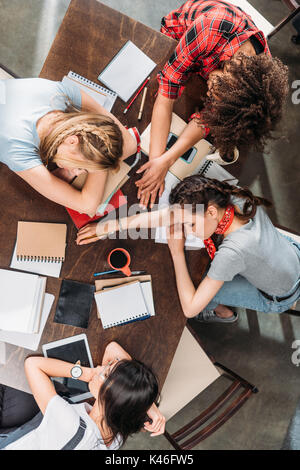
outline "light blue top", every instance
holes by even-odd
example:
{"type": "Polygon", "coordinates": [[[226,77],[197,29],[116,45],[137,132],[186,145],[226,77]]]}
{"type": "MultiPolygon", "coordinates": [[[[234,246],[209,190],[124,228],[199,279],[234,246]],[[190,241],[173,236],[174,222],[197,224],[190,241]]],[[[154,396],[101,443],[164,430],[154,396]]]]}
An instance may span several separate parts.
{"type": "Polygon", "coordinates": [[[1,81],[0,120],[0,161],[7,165],[14,172],[30,169],[42,164],[39,154],[39,138],[36,128],[36,124],[39,119],[46,114],[54,110],[65,110],[69,98],[76,107],[81,108],[81,97],[80,90],[75,84],[58,82],[39,78],[34,78],[30,79],[10,79],[1,81]]]}
{"type": "MultiPolygon", "coordinates": [[[[257,207],[256,215],[247,223],[235,231],[226,236],[219,247],[207,273],[210,278],[216,280],[231,281],[235,275],[239,274],[246,278],[252,285],[270,295],[283,296],[294,288],[295,288],[299,280],[300,270],[300,245],[284,236],[275,228],[265,211],[262,207],[257,207]]],[[[242,210],[244,202],[241,198],[233,198],[232,202],[242,210]]]]}

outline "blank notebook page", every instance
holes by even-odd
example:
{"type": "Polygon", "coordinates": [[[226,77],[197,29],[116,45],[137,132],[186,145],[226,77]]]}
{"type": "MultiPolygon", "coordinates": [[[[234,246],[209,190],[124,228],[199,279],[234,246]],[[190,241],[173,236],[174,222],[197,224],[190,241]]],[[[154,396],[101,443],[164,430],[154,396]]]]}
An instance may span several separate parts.
{"type": "Polygon", "coordinates": [[[116,92],[121,99],[126,103],[132,95],[150,74],[156,65],[149,57],[134,44],[129,40],[98,77],[101,82],[112,90],[116,92]]]}
{"type": "Polygon", "coordinates": [[[122,285],[122,286],[99,292],[95,294],[95,298],[98,310],[102,323],[104,329],[112,327],[121,324],[137,320],[149,315],[141,287],[139,282],[134,282],[136,283],[122,285]]]}
{"type": "Polygon", "coordinates": [[[37,286],[39,277],[36,275],[5,270],[0,269],[0,295],[1,299],[0,314],[0,329],[11,331],[19,331],[26,332],[33,312],[37,286]]]}

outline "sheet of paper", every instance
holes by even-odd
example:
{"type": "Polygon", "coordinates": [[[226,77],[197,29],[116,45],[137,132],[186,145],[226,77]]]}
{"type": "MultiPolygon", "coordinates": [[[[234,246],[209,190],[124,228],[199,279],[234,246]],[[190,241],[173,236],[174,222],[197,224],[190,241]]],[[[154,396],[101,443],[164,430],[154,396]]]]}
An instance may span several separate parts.
{"type": "Polygon", "coordinates": [[[151,59],[132,42],[128,41],[99,76],[98,80],[106,86],[117,93],[120,98],[126,103],[132,95],[150,74],[156,65],[151,59]]]}
{"type": "Polygon", "coordinates": [[[0,330],[0,342],[3,341],[3,342],[13,344],[17,346],[35,351],[38,349],[41,337],[49,315],[55,298],[55,296],[51,294],[46,293],[45,295],[43,308],[41,318],[40,328],[39,332],[34,334],[30,334],[0,330]]]}
{"type": "Polygon", "coordinates": [[[16,257],[16,245],[15,247],[10,266],[12,268],[23,271],[39,274],[44,276],[53,277],[59,278],[62,266],[62,262],[55,263],[51,263],[39,261],[18,261],[16,257]]]}

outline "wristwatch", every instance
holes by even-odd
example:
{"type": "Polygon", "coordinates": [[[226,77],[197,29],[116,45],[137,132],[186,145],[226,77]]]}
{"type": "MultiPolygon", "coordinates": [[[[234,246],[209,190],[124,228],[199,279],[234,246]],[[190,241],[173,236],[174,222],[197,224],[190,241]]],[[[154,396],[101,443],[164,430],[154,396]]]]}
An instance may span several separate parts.
{"type": "Polygon", "coordinates": [[[80,361],[79,359],[71,369],[70,373],[71,373],[72,378],[76,380],[80,378],[83,373],[83,371],[80,365],[80,361]]]}

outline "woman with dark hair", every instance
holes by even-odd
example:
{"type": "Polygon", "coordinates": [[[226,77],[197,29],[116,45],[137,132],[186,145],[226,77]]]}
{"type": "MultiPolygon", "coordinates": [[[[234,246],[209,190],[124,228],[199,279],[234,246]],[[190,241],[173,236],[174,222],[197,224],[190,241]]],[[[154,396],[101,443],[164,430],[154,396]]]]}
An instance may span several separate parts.
{"type": "Polygon", "coordinates": [[[262,207],[271,205],[266,199],[254,196],[249,189],[233,186],[228,183],[195,175],[185,179],[174,188],[170,195],[170,204],[178,204],[183,210],[185,205],[190,205],[192,209],[191,221],[184,227],[187,233],[191,232],[203,238],[211,261],[208,272],[196,290],[189,275],[184,254],[184,236],[173,237],[176,231],[182,232],[182,225],[171,229],[173,234],[168,241],[174,265],[179,296],[184,314],[188,317],[195,317],[202,322],[235,322],[238,316],[228,307],[242,307],[264,312],[281,313],[289,309],[300,296],[300,244],[280,233],[273,225],[262,207]],[[196,205],[203,207],[203,213],[197,213],[196,205]]]}
{"type": "Polygon", "coordinates": [[[159,87],[152,115],[149,161],[137,171],[146,173],[136,184],[138,188],[138,197],[143,206],[154,203],[157,193],[162,194],[166,174],[170,166],[192,146],[210,133],[218,153],[210,158],[223,165],[237,160],[239,147],[245,144],[262,149],[266,140],[270,138],[277,123],[281,120],[283,108],[288,92],[288,69],[279,59],[271,57],[265,36],[257,27],[250,16],[236,6],[226,1],[212,0],[190,0],[162,19],[161,32],[178,41],[178,45],[163,69],[158,75],[159,87]],[[174,102],[181,96],[188,78],[195,73],[207,81],[208,91],[205,106],[201,113],[195,113],[175,144],[166,152],[166,145],[169,132],[174,102]]]}
{"type": "Polygon", "coordinates": [[[237,316],[229,307],[242,307],[265,312],[283,312],[289,309],[300,296],[300,245],[293,240],[282,235],[273,225],[261,206],[271,206],[267,200],[253,195],[249,189],[235,186],[217,180],[195,175],[184,179],[171,191],[169,202],[173,205],[171,215],[168,207],[158,211],[148,212],[118,220],[103,221],[96,224],[89,224],[78,232],[77,243],[82,244],[93,242],[115,231],[147,227],[171,226],[171,235],[168,240],[169,247],[174,264],[177,286],[182,308],[186,317],[197,317],[199,321],[229,323],[237,320],[237,316]],[[185,237],[189,232],[203,239],[211,260],[207,274],[196,290],[189,275],[184,252],[185,237]]]}
{"type": "Polygon", "coordinates": [[[88,450],[116,450],[123,444],[130,435],[144,429],[150,432],[152,437],[164,433],[165,420],[154,403],[158,400],[158,384],[155,375],[146,365],[130,357],[118,343],[112,342],[107,346],[103,358],[102,365],[92,369],[76,364],[76,369],[82,369],[77,379],[87,382],[90,390],[95,399],[93,407],[87,403],[71,404],[57,394],[50,377],[73,377],[72,369],[75,365],[60,360],[40,357],[30,357],[25,360],[25,367],[26,375],[35,400],[43,416],[36,415],[32,421],[14,431],[6,436],[0,436],[0,448],[8,450],[26,449],[39,450],[50,449],[54,450],[65,449],[88,450]]]}

